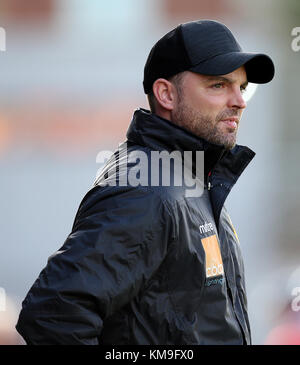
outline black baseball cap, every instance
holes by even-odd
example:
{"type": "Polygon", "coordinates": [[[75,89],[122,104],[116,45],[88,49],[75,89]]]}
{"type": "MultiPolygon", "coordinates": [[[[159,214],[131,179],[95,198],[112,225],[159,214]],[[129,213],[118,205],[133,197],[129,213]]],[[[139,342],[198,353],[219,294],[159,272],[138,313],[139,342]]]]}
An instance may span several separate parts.
{"type": "Polygon", "coordinates": [[[145,93],[148,94],[152,91],[152,86],[155,80],[159,78],[165,78],[167,79],[176,74],[185,71],[190,71],[206,75],[223,75],[232,72],[243,65],[245,66],[248,82],[260,84],[269,82],[273,79],[275,70],[274,65],[270,57],[264,54],[258,53],[245,53],[240,46],[230,30],[222,23],[212,20],[198,20],[185,23],[179,25],[161,38],[152,48],[149,55],[144,68],[144,79],[143,84],[145,93]]]}

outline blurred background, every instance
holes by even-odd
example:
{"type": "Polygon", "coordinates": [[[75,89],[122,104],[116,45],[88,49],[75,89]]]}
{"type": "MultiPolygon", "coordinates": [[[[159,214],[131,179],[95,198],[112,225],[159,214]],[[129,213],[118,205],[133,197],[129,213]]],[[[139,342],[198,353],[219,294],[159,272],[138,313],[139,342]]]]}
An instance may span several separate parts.
{"type": "Polygon", "coordinates": [[[292,29],[300,26],[300,2],[296,0],[184,0],[114,0],[110,1],[82,0],[0,0],[0,25],[5,31],[6,51],[0,50],[0,196],[1,200],[0,219],[0,344],[24,344],[14,329],[23,299],[51,255],[61,246],[71,229],[80,201],[93,184],[97,171],[101,167],[96,161],[97,152],[104,150],[114,150],[123,141],[134,110],[139,107],[148,108],[142,85],[144,63],[153,44],[170,29],[183,22],[200,19],[213,19],[225,23],[236,36],[244,51],[268,53],[275,62],[276,74],[272,83],[258,86],[255,94],[249,102],[240,127],[238,143],[249,146],[257,155],[234,188],[226,203],[241,243],[245,265],[249,312],[254,344],[275,344],[300,343],[300,229],[299,146],[300,136],[299,111],[300,53],[292,49],[292,29]]]}

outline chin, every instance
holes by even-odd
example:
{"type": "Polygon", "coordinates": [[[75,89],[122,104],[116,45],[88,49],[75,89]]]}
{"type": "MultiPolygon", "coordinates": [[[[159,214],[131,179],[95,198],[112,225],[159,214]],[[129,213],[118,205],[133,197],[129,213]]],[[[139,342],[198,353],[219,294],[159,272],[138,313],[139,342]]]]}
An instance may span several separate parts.
{"type": "Polygon", "coordinates": [[[227,150],[231,150],[236,146],[236,142],[235,144],[228,145],[224,145],[224,148],[227,150]]]}
{"type": "Polygon", "coordinates": [[[234,148],[236,145],[236,140],[232,141],[225,141],[223,144],[223,145],[226,150],[230,150],[234,148]]]}
{"type": "Polygon", "coordinates": [[[225,138],[227,139],[221,138],[217,138],[215,139],[211,139],[211,142],[215,144],[223,146],[226,150],[230,150],[234,148],[236,145],[236,138],[225,138]]]}

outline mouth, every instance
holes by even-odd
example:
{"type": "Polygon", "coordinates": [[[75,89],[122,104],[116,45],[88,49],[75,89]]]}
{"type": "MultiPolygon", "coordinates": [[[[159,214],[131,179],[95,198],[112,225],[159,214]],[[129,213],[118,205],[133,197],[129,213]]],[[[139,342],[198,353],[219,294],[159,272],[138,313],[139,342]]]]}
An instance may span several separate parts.
{"type": "Polygon", "coordinates": [[[238,123],[239,123],[239,119],[235,117],[230,117],[232,118],[226,118],[228,119],[219,120],[222,122],[227,126],[232,129],[237,129],[238,123]]]}

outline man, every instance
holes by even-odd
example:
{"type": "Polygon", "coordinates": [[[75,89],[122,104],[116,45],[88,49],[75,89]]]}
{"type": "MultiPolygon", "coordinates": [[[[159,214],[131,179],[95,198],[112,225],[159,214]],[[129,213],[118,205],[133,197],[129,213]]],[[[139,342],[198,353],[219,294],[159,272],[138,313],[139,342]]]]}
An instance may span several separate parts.
{"type": "Polygon", "coordinates": [[[151,111],[140,109],[135,112],[127,134],[127,142],[123,143],[107,163],[92,189],[86,194],[79,207],[72,230],[61,249],[52,256],[24,300],[17,327],[28,344],[240,344],[250,344],[251,340],[248,316],[243,264],[239,241],[223,203],[239,176],[254,156],[254,152],[246,147],[236,145],[236,137],[242,113],[246,106],[242,95],[248,82],[267,83],[274,77],[274,66],[270,58],[264,54],[244,53],[228,28],[217,21],[203,20],[179,25],[156,43],[149,55],[144,71],[144,91],[148,95],[151,111]],[[200,189],[190,192],[190,184],[178,184],[175,167],[185,162],[184,156],[190,156],[191,160],[182,170],[191,173],[200,189]],[[158,152],[176,152],[172,171],[171,164],[146,164],[158,152]],[[203,180],[196,177],[199,170],[198,152],[204,154],[203,180]],[[171,172],[170,184],[163,184],[161,178],[153,179],[160,172],[171,172]]]}

